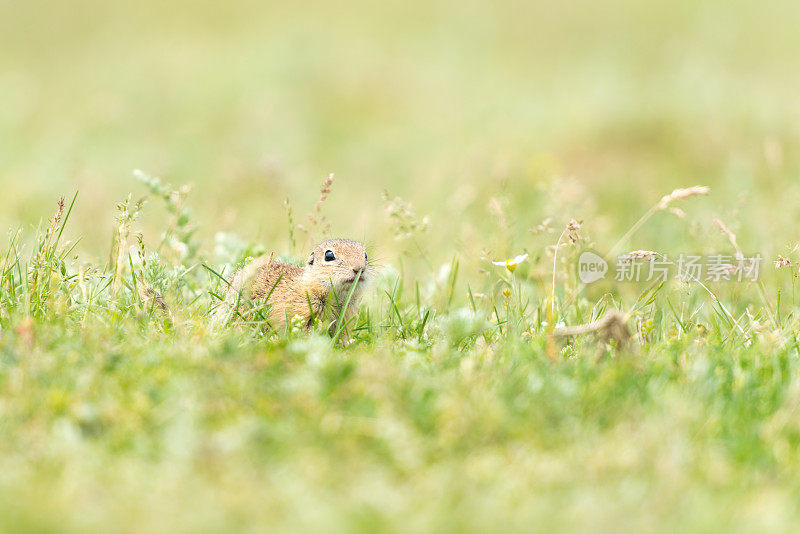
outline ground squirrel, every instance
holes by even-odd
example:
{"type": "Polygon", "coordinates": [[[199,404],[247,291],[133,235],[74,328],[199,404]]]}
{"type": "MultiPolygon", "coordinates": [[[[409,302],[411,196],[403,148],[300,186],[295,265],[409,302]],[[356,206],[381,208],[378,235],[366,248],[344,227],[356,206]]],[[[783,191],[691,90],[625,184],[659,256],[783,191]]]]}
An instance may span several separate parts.
{"type": "Polygon", "coordinates": [[[363,243],[346,239],[332,239],[321,243],[314,247],[303,267],[272,261],[272,254],[255,259],[230,278],[225,298],[215,315],[215,323],[223,325],[239,315],[255,321],[262,316],[256,313],[260,311],[274,329],[283,327],[296,316],[300,316],[304,326],[308,327],[328,309],[336,319],[344,313],[346,320],[355,313],[359,299],[367,282],[372,278],[373,272],[363,243]],[[358,284],[353,291],[347,310],[342,309],[357,277],[358,284]]]}

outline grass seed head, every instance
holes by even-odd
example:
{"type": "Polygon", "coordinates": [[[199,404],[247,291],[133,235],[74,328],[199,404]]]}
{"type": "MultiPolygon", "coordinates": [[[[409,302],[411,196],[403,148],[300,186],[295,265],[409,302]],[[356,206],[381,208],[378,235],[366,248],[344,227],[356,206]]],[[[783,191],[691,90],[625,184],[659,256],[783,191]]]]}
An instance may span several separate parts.
{"type": "Polygon", "coordinates": [[[637,250],[629,252],[625,255],[621,256],[619,261],[624,262],[630,262],[638,260],[649,260],[654,259],[659,257],[663,257],[663,255],[655,251],[641,250],[637,250]]]}
{"type": "Polygon", "coordinates": [[[577,231],[581,229],[582,221],[578,221],[573,219],[566,225],[566,230],[567,236],[571,243],[575,244],[580,240],[580,236],[577,231]]]}
{"type": "Polygon", "coordinates": [[[737,252],[740,257],[741,255],[741,250],[739,246],[735,235],[721,220],[717,218],[712,218],[713,222],[718,228],[727,238],[737,252]]]}
{"type": "Polygon", "coordinates": [[[786,267],[791,267],[792,264],[790,259],[779,255],[777,260],[776,260],[774,264],[776,269],[778,269],[786,267]]]}
{"type": "Polygon", "coordinates": [[[688,188],[682,188],[673,190],[670,194],[663,196],[658,205],[658,209],[666,209],[673,201],[686,199],[695,196],[702,195],[706,195],[710,192],[710,188],[707,186],[695,186],[688,188]]]}

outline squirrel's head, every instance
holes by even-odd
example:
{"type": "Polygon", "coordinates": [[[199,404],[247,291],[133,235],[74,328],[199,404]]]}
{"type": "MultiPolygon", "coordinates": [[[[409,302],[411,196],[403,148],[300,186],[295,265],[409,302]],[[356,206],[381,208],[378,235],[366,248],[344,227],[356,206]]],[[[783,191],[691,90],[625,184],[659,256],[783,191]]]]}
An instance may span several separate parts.
{"type": "Polygon", "coordinates": [[[360,276],[357,289],[361,289],[372,276],[372,271],[364,244],[360,242],[346,239],[331,239],[323,242],[315,246],[307,260],[306,273],[311,275],[314,279],[322,283],[330,284],[336,292],[348,291],[360,272],[360,276]]]}

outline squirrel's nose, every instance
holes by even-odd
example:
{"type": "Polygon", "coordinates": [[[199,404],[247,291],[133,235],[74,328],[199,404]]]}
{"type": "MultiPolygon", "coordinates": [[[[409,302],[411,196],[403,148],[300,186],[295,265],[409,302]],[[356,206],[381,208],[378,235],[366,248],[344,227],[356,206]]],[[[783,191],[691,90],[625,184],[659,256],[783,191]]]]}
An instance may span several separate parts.
{"type": "Polygon", "coordinates": [[[353,269],[354,273],[358,274],[359,273],[364,273],[362,272],[366,269],[365,268],[364,266],[356,266],[358,267],[353,267],[353,269]]]}

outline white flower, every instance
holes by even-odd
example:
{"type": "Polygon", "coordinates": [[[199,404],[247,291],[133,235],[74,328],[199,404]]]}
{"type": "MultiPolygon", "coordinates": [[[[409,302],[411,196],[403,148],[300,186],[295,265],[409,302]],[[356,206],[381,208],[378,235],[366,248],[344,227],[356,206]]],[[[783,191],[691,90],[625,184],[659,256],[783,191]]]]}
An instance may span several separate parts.
{"type": "Polygon", "coordinates": [[[513,273],[519,264],[523,262],[527,259],[528,255],[526,252],[525,254],[517,255],[516,257],[502,261],[492,261],[492,264],[498,266],[505,266],[509,271],[513,273]]]}

